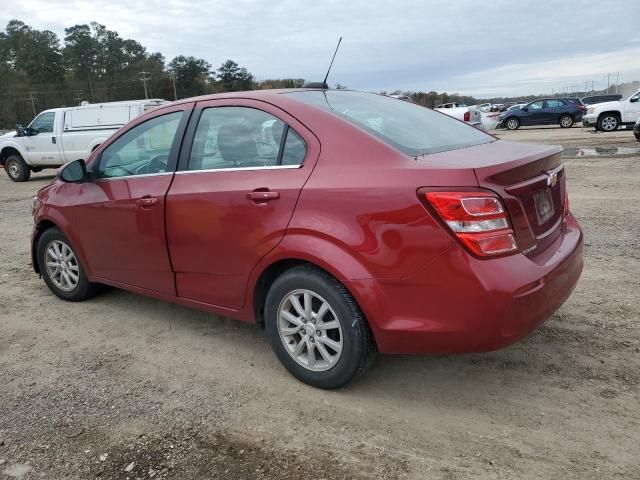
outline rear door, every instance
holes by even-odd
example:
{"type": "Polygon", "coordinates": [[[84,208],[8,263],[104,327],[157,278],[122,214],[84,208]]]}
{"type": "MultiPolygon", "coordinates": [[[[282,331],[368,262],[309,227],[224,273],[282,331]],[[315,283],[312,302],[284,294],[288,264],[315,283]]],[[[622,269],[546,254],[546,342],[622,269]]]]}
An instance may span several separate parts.
{"type": "Polygon", "coordinates": [[[545,114],[544,118],[546,124],[553,124],[558,123],[559,119],[564,113],[568,113],[570,109],[570,103],[565,104],[565,102],[561,100],[557,99],[550,99],[545,102],[545,114]]]}
{"type": "Polygon", "coordinates": [[[237,310],[244,305],[246,286],[250,274],[257,262],[281,241],[293,212],[301,190],[315,166],[320,150],[319,140],[292,116],[270,104],[254,100],[236,99],[198,102],[180,155],[180,166],[167,197],[167,238],[179,296],[189,299],[237,310]]]}

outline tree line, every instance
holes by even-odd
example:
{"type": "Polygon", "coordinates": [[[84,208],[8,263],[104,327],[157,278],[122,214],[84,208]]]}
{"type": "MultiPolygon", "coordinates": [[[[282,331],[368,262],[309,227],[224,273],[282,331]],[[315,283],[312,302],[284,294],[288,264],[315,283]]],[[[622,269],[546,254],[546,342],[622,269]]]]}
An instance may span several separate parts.
{"type": "Polygon", "coordinates": [[[215,70],[206,59],[180,55],[167,62],[161,53],[149,51],[136,40],[123,38],[120,34],[96,22],[74,25],[66,29],[62,40],[52,31],[35,29],[20,20],[11,20],[0,34],[0,128],[11,128],[17,123],[26,123],[37,113],[48,108],[77,105],[82,101],[103,102],[145,98],[183,98],[210,93],[267,88],[289,88],[303,86],[304,79],[279,79],[256,81],[249,71],[232,60],[227,60],[215,70]]]}

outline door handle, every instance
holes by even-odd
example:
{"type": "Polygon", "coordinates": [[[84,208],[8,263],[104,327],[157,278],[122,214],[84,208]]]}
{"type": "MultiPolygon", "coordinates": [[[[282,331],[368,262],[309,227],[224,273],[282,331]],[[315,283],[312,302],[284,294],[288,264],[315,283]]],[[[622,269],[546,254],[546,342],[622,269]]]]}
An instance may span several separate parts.
{"type": "Polygon", "coordinates": [[[143,207],[143,208],[147,207],[151,207],[157,204],[158,203],[158,199],[154,197],[147,196],[139,199],[136,202],[137,205],[143,207]]]}
{"type": "Polygon", "coordinates": [[[56,138],[54,135],[52,138],[51,136],[52,144],[56,144],[56,138]]]}
{"type": "Polygon", "coordinates": [[[247,193],[247,198],[257,203],[269,202],[267,201],[278,199],[280,196],[279,192],[275,192],[267,190],[256,190],[251,192],[247,193]]]}

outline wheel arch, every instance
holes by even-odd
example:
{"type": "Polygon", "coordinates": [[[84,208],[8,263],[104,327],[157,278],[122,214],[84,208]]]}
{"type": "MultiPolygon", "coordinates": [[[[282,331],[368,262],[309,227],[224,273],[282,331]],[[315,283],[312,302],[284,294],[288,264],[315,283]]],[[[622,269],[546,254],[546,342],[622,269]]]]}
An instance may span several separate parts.
{"type": "Polygon", "coordinates": [[[9,156],[14,154],[19,155],[24,161],[24,156],[20,151],[19,149],[13,146],[5,146],[7,147],[3,147],[0,151],[0,165],[4,167],[6,160],[9,156]]]}
{"type": "Polygon", "coordinates": [[[256,324],[264,322],[263,313],[264,303],[269,287],[277,277],[285,271],[296,266],[305,264],[313,266],[325,272],[333,277],[345,287],[365,314],[357,292],[350,285],[351,280],[372,278],[372,276],[365,266],[346,250],[329,239],[317,236],[310,233],[295,233],[287,235],[279,247],[264,258],[254,269],[252,279],[249,283],[248,296],[246,305],[249,301],[256,324]],[[330,263],[325,259],[329,258],[334,260],[330,263]]]}
{"type": "Polygon", "coordinates": [[[622,117],[622,116],[620,111],[612,110],[608,110],[600,113],[599,113],[598,117],[598,121],[604,116],[608,114],[612,114],[616,116],[620,121],[622,117]]]}
{"type": "Polygon", "coordinates": [[[51,228],[58,228],[62,233],[66,237],[83,267],[87,277],[90,281],[92,278],[91,266],[87,263],[87,258],[81,245],[78,238],[74,234],[68,223],[66,218],[59,212],[53,209],[48,209],[45,215],[38,217],[32,236],[31,248],[32,258],[32,264],[35,272],[40,274],[40,268],[37,257],[37,245],[42,233],[51,228]]]}
{"type": "Polygon", "coordinates": [[[58,225],[49,219],[42,219],[35,226],[31,244],[31,249],[32,265],[35,273],[39,274],[41,273],[37,253],[37,248],[39,240],[42,234],[47,230],[54,228],[59,228],[58,225]]]}

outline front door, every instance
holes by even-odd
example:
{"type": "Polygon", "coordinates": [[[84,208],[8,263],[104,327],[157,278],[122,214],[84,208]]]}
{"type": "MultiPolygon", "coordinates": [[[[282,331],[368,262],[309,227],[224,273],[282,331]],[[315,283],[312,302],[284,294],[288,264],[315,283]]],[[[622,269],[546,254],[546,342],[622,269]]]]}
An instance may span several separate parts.
{"type": "Polygon", "coordinates": [[[241,308],[244,304],[247,281],[256,263],[282,240],[302,188],[311,173],[320,151],[319,141],[305,127],[280,109],[264,102],[249,100],[219,100],[198,103],[180,156],[180,166],[167,197],[167,236],[172,263],[175,271],[178,296],[231,309],[241,308]]]}
{"type": "Polygon", "coordinates": [[[627,100],[625,107],[626,112],[625,118],[622,120],[625,122],[631,122],[635,123],[640,116],[640,91],[637,92],[627,100]]]}
{"type": "Polygon", "coordinates": [[[27,155],[27,159],[30,165],[58,165],[62,163],[58,144],[54,130],[55,116],[55,112],[43,112],[33,120],[29,126],[29,135],[22,138],[23,144],[27,155]]]}
{"type": "Polygon", "coordinates": [[[73,208],[74,224],[83,226],[75,233],[79,238],[91,271],[97,281],[104,280],[157,292],[175,295],[175,283],[165,241],[165,197],[173,178],[181,138],[192,103],[164,109],[155,117],[143,121],[126,131],[104,148],[103,152],[89,166],[94,180],[82,184],[73,208]]]}
{"type": "Polygon", "coordinates": [[[536,125],[540,124],[544,122],[545,111],[544,106],[544,101],[537,101],[531,103],[524,108],[528,109],[522,113],[520,118],[522,125],[536,125]]]}

